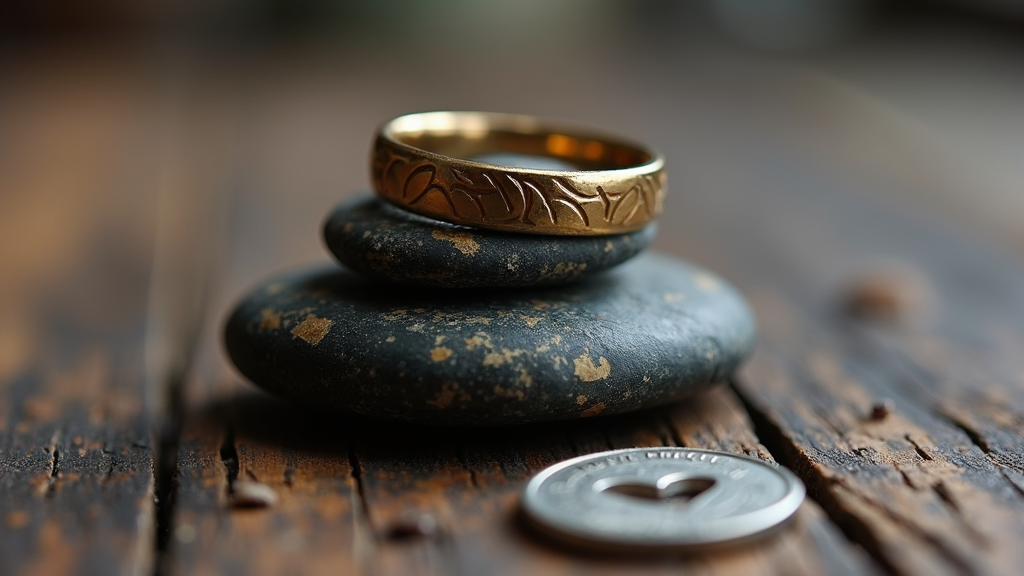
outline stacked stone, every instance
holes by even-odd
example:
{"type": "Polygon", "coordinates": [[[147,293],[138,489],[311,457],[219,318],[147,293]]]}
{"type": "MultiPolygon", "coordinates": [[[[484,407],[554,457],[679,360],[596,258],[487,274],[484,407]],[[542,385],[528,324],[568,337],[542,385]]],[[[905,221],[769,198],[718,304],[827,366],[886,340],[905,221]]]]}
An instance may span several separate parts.
{"type": "Polygon", "coordinates": [[[632,411],[679,399],[725,378],[751,350],[755,332],[753,318],[742,296],[719,277],[695,266],[663,255],[642,254],[655,237],[656,223],[629,233],[601,236],[547,236],[495,231],[447,223],[420,216],[373,196],[360,196],[337,207],[325,222],[324,243],[343,267],[317,267],[273,278],[255,289],[239,303],[226,325],[226,349],[239,370],[258,386],[296,402],[389,419],[447,425],[501,425],[570,419],[632,411]]]}

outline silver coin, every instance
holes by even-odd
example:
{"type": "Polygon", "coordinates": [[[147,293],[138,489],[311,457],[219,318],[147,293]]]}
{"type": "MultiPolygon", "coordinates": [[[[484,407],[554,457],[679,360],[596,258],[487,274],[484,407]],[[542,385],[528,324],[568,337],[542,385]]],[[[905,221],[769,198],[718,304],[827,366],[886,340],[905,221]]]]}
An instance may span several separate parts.
{"type": "Polygon", "coordinates": [[[797,510],[805,495],[803,484],[789,471],[756,459],[727,453],[696,449],[663,447],[617,450],[584,456],[561,462],[542,471],[529,482],[522,495],[522,506],[528,518],[551,535],[575,543],[627,549],[682,548],[705,547],[742,541],[765,532],[790,518],[797,510]]]}

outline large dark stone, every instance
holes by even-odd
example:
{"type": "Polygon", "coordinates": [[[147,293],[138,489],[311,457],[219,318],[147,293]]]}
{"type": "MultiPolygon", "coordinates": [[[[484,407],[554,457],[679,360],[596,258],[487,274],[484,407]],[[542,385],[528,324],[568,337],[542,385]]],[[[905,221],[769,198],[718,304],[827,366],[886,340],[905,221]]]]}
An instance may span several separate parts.
{"type": "Polygon", "coordinates": [[[369,277],[404,284],[443,287],[514,287],[565,283],[613,267],[638,254],[650,244],[656,233],[655,224],[628,234],[595,237],[575,236],[550,236],[496,232],[455,225],[418,216],[373,197],[364,196],[341,204],[331,215],[324,226],[324,236],[328,248],[342,264],[369,277]]]}
{"type": "Polygon", "coordinates": [[[296,401],[393,419],[456,425],[497,425],[576,418],[630,411],[679,398],[727,376],[752,349],[755,331],[752,315],[741,295],[712,273],[665,257],[648,255],[584,282],[553,288],[475,291],[445,291],[377,284],[338,268],[320,268],[274,278],[251,293],[237,306],[226,327],[226,348],[237,367],[257,385],[296,401]]]}

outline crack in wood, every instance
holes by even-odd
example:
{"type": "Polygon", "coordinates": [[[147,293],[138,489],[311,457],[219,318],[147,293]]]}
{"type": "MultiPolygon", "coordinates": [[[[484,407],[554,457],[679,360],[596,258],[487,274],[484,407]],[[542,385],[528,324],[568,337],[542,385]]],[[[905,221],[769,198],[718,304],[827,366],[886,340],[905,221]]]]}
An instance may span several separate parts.
{"type": "Polygon", "coordinates": [[[900,574],[899,570],[883,552],[882,543],[872,531],[864,520],[846,511],[830,491],[829,484],[838,483],[838,479],[829,479],[821,477],[814,469],[814,465],[786,436],[778,425],[770,420],[768,416],[756,407],[735,382],[730,382],[730,386],[746,411],[753,426],[755,435],[779,464],[789,469],[801,479],[807,488],[807,495],[821,507],[832,521],[851,542],[861,547],[889,574],[900,574]]]}
{"type": "Polygon", "coordinates": [[[362,475],[362,467],[353,445],[349,444],[347,448],[347,456],[351,470],[350,474],[356,488],[356,493],[358,497],[356,501],[358,505],[354,513],[359,518],[360,518],[372,529],[373,525],[362,475]]]}
{"type": "Polygon", "coordinates": [[[1008,466],[1002,462],[998,454],[993,451],[990,445],[984,438],[983,434],[964,421],[952,414],[947,413],[940,407],[934,409],[934,413],[960,430],[969,438],[971,442],[984,452],[989,461],[993,464],[1000,474],[1003,479],[1009,484],[1016,493],[1024,497],[1024,486],[1021,486],[1007,471],[1007,467],[1017,472],[1024,472],[1012,466],[1008,466]]]}
{"type": "Polygon", "coordinates": [[[50,474],[45,487],[44,494],[46,498],[53,498],[57,488],[56,484],[60,474],[60,452],[58,446],[58,442],[62,431],[58,428],[54,433],[51,439],[51,443],[48,450],[51,456],[51,465],[50,474]]]}
{"type": "Polygon", "coordinates": [[[901,468],[897,467],[896,470],[900,475],[904,484],[908,487],[914,490],[920,489],[916,486],[914,484],[907,473],[901,468]]]}
{"type": "Polygon", "coordinates": [[[103,477],[100,483],[104,486],[109,482],[113,475],[117,462],[116,454],[105,446],[101,451],[104,455],[109,458],[109,461],[103,477]]]}
{"type": "MultiPolygon", "coordinates": [[[[897,523],[904,529],[912,533],[935,549],[938,554],[954,565],[962,574],[969,575],[977,573],[967,560],[950,550],[943,541],[932,534],[914,524],[910,519],[896,513],[888,507],[874,499],[869,497],[847,485],[843,479],[834,479],[832,483],[836,486],[840,486],[848,492],[848,497],[853,498],[875,509],[897,523]]],[[[953,517],[962,522],[963,518],[954,512],[953,517]]],[[[843,506],[836,498],[836,504],[841,507],[843,506]]],[[[901,573],[897,569],[895,573],[901,573]]]]}
{"type": "Polygon", "coordinates": [[[172,378],[167,391],[168,401],[164,408],[165,413],[156,416],[158,424],[154,428],[153,476],[154,516],[156,520],[154,550],[154,576],[162,576],[167,573],[178,488],[177,464],[181,438],[181,423],[183,419],[184,409],[181,399],[183,392],[182,380],[172,378]]]}
{"type": "Polygon", "coordinates": [[[224,438],[219,450],[219,454],[226,473],[228,497],[234,493],[234,487],[238,478],[239,470],[239,458],[235,442],[234,430],[229,424],[226,429],[224,438]]]}
{"type": "MultiPolygon", "coordinates": [[[[975,405],[973,398],[960,398],[953,403],[922,383],[929,381],[940,381],[947,377],[939,367],[923,364],[904,340],[893,337],[888,338],[878,331],[873,330],[866,333],[874,352],[906,377],[896,380],[914,386],[910,396],[925,399],[926,412],[961,432],[971,444],[983,453],[983,458],[991,464],[1002,480],[1009,484],[1012,492],[1018,496],[1024,496],[1024,489],[1012,475],[1022,470],[1014,466],[1007,466],[1001,459],[1002,436],[1000,428],[989,429],[992,405],[975,405]]],[[[980,549],[990,548],[1000,545],[970,521],[978,515],[969,501],[965,504],[958,501],[955,491],[942,480],[927,486],[957,523],[966,538],[980,549]]],[[[970,564],[971,557],[961,557],[947,551],[949,543],[922,531],[915,532],[935,547],[942,556],[954,562],[961,571],[971,574],[977,570],[970,564]]],[[[923,460],[941,463],[945,460],[942,455],[934,456],[909,434],[904,436],[923,460]]],[[[997,400],[996,413],[1002,413],[1003,405],[997,400]]],[[[1009,446],[1017,446],[1014,439],[1009,446]]],[[[1018,386],[1014,382],[1010,388],[1018,386]]]]}
{"type": "Polygon", "coordinates": [[[933,412],[942,419],[948,422],[963,432],[970,440],[974,444],[987,455],[991,455],[991,448],[987,441],[983,437],[982,433],[972,427],[966,422],[944,411],[940,408],[936,408],[933,412]]]}
{"type": "Polygon", "coordinates": [[[931,485],[931,488],[948,507],[955,512],[957,516],[961,516],[961,510],[959,505],[955,501],[947,486],[942,482],[938,482],[931,485]]]}
{"type": "Polygon", "coordinates": [[[455,457],[460,466],[469,473],[470,485],[475,489],[480,489],[481,485],[476,472],[468,463],[465,453],[462,448],[455,450],[455,457]]]}
{"type": "Polygon", "coordinates": [[[929,454],[928,454],[920,444],[914,440],[910,434],[906,434],[905,438],[914,448],[916,452],[923,460],[928,461],[932,461],[935,459],[929,454]]]}
{"type": "MultiPolygon", "coordinates": [[[[969,561],[954,552],[940,539],[917,526],[907,518],[900,516],[884,505],[866,496],[860,491],[848,486],[842,478],[829,478],[821,475],[813,462],[767,413],[757,408],[735,383],[733,388],[751,418],[757,435],[779,462],[794,472],[806,484],[808,496],[818,503],[831,519],[852,542],[860,546],[890,574],[905,574],[887,555],[882,542],[865,520],[852,512],[835,492],[840,489],[846,492],[846,497],[854,499],[886,516],[933,548],[935,552],[950,563],[958,572],[968,575],[976,573],[969,561]]],[[[906,484],[916,490],[908,477],[897,468],[906,484]]],[[[963,517],[955,513],[954,517],[963,522],[963,517]]]]}
{"type": "MultiPolygon", "coordinates": [[[[930,399],[930,413],[958,429],[978,448],[984,453],[986,457],[1017,494],[1024,497],[1024,487],[1007,472],[1007,468],[1017,472],[1024,472],[1024,468],[1007,465],[985,437],[984,433],[973,426],[965,419],[957,415],[957,410],[951,410],[928,388],[917,383],[922,379],[936,379],[941,376],[933,369],[924,366],[911,355],[901,351],[900,347],[886,340],[876,330],[864,332],[869,341],[896,366],[905,371],[909,376],[906,380],[915,386],[913,395],[930,399]]],[[[927,460],[934,460],[908,434],[906,439],[910,442],[921,457],[927,460]]]]}
{"type": "Polygon", "coordinates": [[[1008,474],[1004,467],[996,463],[996,466],[1000,473],[1000,474],[1011,486],[1019,495],[1024,496],[1024,488],[1012,477],[1008,474]]]}

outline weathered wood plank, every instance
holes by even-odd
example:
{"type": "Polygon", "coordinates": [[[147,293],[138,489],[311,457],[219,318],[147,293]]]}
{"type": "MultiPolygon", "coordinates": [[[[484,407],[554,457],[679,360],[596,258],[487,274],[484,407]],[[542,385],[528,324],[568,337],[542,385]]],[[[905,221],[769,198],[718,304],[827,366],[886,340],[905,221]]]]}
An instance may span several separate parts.
{"type": "Polygon", "coordinates": [[[0,481],[3,487],[0,502],[0,543],[3,573],[71,573],[94,574],[144,573],[151,563],[154,524],[153,511],[152,458],[148,428],[139,399],[139,371],[127,378],[111,373],[112,358],[101,353],[84,356],[77,365],[59,373],[42,377],[30,374],[21,377],[3,388],[12,407],[11,427],[6,430],[0,458],[0,481]]]}
{"type": "Polygon", "coordinates": [[[701,573],[738,572],[762,574],[867,574],[873,569],[826,520],[814,503],[808,503],[792,524],[758,544],[729,554],[701,557],[608,558],[564,550],[536,536],[518,520],[518,494],[527,480],[543,467],[572,456],[624,446],[673,444],[680,438],[688,445],[765,455],[730,390],[721,387],[687,404],[633,416],[537,428],[473,431],[415,428],[315,413],[254,393],[242,393],[204,409],[188,427],[181,455],[174,551],[177,569],[191,573],[277,573],[286,566],[291,573],[313,573],[330,564],[335,571],[373,574],[640,573],[675,573],[681,568],[701,573]],[[233,509],[228,482],[241,478],[271,485],[281,500],[267,509],[233,509]],[[230,426],[232,437],[224,438],[224,425],[230,426]]]}
{"type": "Polygon", "coordinates": [[[357,573],[361,514],[359,496],[345,443],[351,432],[334,428],[330,417],[309,413],[251,391],[206,404],[187,418],[179,453],[174,526],[172,532],[170,572],[194,574],[278,574],[357,573]],[[246,483],[257,483],[272,490],[277,502],[266,508],[247,506],[238,499],[238,491],[246,483]]]}
{"type": "MultiPolygon", "coordinates": [[[[730,558],[730,563],[735,563],[734,572],[748,574],[869,574],[878,572],[878,568],[866,559],[862,550],[852,548],[838,534],[837,527],[829,522],[815,502],[807,502],[798,512],[793,522],[775,541],[768,540],[745,550],[743,554],[730,558]]],[[[723,389],[694,399],[695,406],[684,405],[671,409],[667,422],[671,426],[676,443],[681,445],[739,453],[769,461],[774,461],[767,449],[759,442],[746,412],[731,389],[723,389]]]]}
{"type": "Polygon", "coordinates": [[[152,241],[150,230],[153,195],[137,188],[146,182],[130,176],[146,158],[137,123],[146,94],[136,84],[101,67],[89,74],[73,73],[74,63],[0,70],[5,96],[0,102],[0,149],[6,151],[0,176],[0,257],[5,271],[0,275],[0,460],[0,574],[144,574],[151,571],[155,528],[151,436],[144,405],[142,343],[152,241]]]}

